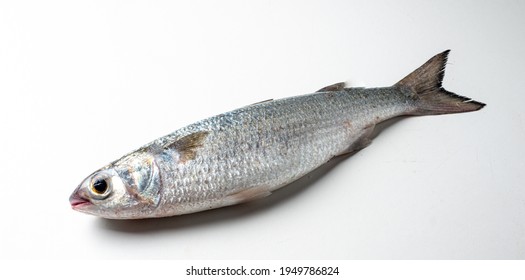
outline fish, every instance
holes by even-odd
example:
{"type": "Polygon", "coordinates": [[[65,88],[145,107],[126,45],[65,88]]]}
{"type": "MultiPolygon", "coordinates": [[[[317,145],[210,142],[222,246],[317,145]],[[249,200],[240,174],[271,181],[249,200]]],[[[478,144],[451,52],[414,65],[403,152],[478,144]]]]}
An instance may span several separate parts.
{"type": "Polygon", "coordinates": [[[196,122],[155,140],[112,162],[89,175],[76,188],[69,198],[73,210],[109,219],[137,219],[167,217],[198,212],[242,203],[262,198],[300,178],[337,156],[354,153],[369,145],[374,128],[377,124],[395,117],[409,115],[415,116],[460,113],[480,110],[485,104],[445,90],[442,86],[449,49],[434,56],[421,66],[392,86],[375,88],[349,87],[344,83],[336,83],[309,94],[260,102],[196,122]]]}

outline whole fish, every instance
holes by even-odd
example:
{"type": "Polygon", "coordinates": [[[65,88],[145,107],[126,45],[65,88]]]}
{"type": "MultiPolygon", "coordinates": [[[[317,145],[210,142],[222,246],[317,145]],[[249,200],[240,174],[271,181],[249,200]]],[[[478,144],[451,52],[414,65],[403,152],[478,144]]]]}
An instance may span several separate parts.
{"type": "Polygon", "coordinates": [[[391,87],[375,88],[346,88],[344,83],[339,83],[323,88],[315,93],[276,100],[269,100],[251,105],[197,122],[158,139],[124,156],[89,175],[75,190],[69,199],[74,210],[110,219],[138,219],[179,215],[232,205],[263,197],[303,176],[336,156],[362,149],[370,143],[370,136],[376,124],[394,117],[404,115],[429,115],[467,112],[481,109],[485,104],[449,92],[441,87],[448,54],[448,50],[433,57],[420,67],[391,87]]]}

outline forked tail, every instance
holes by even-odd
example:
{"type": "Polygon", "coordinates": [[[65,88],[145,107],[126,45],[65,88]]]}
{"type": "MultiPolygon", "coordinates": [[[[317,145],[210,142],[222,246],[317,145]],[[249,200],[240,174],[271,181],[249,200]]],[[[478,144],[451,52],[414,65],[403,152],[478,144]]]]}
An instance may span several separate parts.
{"type": "Polygon", "coordinates": [[[411,114],[418,115],[430,115],[456,113],[475,111],[483,108],[485,104],[457,94],[445,90],[442,86],[442,82],[444,75],[445,67],[450,50],[445,51],[436,55],[430,59],[424,64],[397,83],[394,86],[414,97],[416,101],[416,110],[411,114]]]}

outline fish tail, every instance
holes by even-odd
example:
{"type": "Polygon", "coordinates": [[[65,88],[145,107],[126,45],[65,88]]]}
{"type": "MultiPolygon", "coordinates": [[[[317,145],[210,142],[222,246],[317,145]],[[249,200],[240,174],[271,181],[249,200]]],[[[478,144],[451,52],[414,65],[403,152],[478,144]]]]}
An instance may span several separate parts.
{"type": "Polygon", "coordinates": [[[483,108],[485,104],[471,99],[467,97],[461,96],[446,90],[442,87],[442,81],[444,76],[447,59],[450,50],[445,51],[436,55],[430,59],[424,64],[394,85],[394,87],[399,88],[402,92],[407,93],[416,100],[416,109],[410,114],[417,115],[431,115],[457,113],[475,111],[483,108]]]}

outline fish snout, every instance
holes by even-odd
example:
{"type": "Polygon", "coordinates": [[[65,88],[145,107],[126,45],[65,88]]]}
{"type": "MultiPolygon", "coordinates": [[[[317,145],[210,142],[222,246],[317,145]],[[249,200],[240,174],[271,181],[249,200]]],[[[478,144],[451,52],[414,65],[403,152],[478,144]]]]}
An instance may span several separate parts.
{"type": "Polygon", "coordinates": [[[82,207],[87,206],[92,204],[85,196],[84,192],[82,191],[80,187],[77,187],[77,188],[72,194],[69,199],[71,206],[75,210],[82,207]]]}

